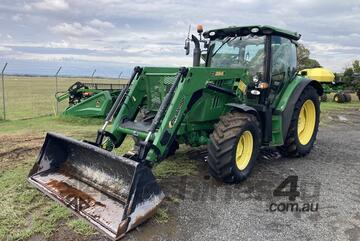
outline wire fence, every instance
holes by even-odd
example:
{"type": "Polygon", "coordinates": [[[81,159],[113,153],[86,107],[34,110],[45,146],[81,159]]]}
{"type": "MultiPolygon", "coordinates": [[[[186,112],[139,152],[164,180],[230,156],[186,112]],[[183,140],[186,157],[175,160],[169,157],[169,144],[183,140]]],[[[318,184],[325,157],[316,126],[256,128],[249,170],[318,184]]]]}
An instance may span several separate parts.
{"type": "Polygon", "coordinates": [[[53,76],[36,76],[14,75],[6,75],[6,69],[7,65],[5,64],[2,70],[0,85],[0,120],[13,120],[33,118],[43,116],[61,114],[68,106],[68,102],[65,100],[61,102],[56,102],[55,93],[60,92],[65,92],[74,82],[101,83],[122,85],[126,83],[127,79],[113,78],[106,78],[94,77],[95,71],[88,77],[67,77],[61,75],[61,66],[53,76]]]}
{"type": "Polygon", "coordinates": [[[1,90],[0,88],[1,92],[1,103],[2,101],[1,106],[1,111],[0,113],[2,114],[0,118],[2,118],[4,121],[6,118],[6,110],[5,93],[5,86],[4,88],[5,84],[4,73],[7,66],[7,64],[6,62],[2,70],[1,75],[1,86],[0,84],[1,90]]]}

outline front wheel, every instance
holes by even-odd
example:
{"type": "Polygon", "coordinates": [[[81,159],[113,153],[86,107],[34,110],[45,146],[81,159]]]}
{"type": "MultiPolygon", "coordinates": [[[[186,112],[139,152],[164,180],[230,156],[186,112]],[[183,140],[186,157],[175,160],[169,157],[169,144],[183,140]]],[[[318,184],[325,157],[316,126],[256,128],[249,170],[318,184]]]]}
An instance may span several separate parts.
{"type": "Polygon", "coordinates": [[[298,157],[307,155],[311,150],[316,139],[319,124],[320,112],[319,96],[315,88],[311,86],[307,86],[303,91],[296,103],[294,107],[294,111],[292,117],[291,123],[286,137],[283,145],[279,149],[282,155],[292,157],[298,157]]]}
{"type": "Polygon", "coordinates": [[[208,145],[208,162],[210,174],[216,179],[228,183],[237,183],[246,179],[250,174],[253,168],[257,158],[261,141],[261,131],[259,122],[255,116],[247,113],[232,112],[220,117],[220,121],[215,125],[213,133],[210,136],[210,141],[208,145]]]}

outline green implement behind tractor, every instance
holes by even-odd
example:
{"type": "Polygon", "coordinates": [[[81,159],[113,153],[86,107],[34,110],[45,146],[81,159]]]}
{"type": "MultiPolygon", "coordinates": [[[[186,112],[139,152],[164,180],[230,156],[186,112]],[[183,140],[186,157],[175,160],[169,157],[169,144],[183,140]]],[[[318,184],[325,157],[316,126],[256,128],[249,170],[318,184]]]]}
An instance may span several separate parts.
{"type": "Polygon", "coordinates": [[[186,41],[185,48],[189,54],[190,41],[194,42],[193,67],[170,68],[156,67],[135,67],[129,83],[121,92],[107,116],[103,127],[99,130],[95,141],[78,141],[58,134],[48,133],[36,163],[29,175],[29,181],[48,196],[64,204],[113,239],[120,239],[127,232],[154,215],[164,196],[151,171],[151,167],[160,162],[168,156],[174,154],[179,144],[186,144],[193,147],[207,144],[208,152],[207,161],[211,175],[218,180],[228,183],[237,183],[246,179],[253,170],[260,148],[277,147],[284,156],[299,157],[307,155],[312,149],[318,130],[320,110],[319,105],[319,96],[324,92],[320,84],[297,74],[296,42],[300,37],[298,33],[283,30],[269,26],[245,26],[211,30],[203,33],[202,28],[198,28],[199,38],[194,36],[186,41]],[[136,139],[134,149],[123,156],[118,156],[111,152],[114,148],[121,148],[124,138],[129,135],[136,139]],[[202,43],[205,49],[199,48],[202,43]],[[203,56],[204,63],[200,63],[203,56]]]}
{"type": "Polygon", "coordinates": [[[343,82],[335,80],[335,76],[333,72],[325,68],[319,67],[317,68],[304,69],[300,71],[300,75],[301,75],[307,78],[318,81],[322,86],[324,91],[322,96],[321,97],[321,101],[325,103],[328,99],[328,95],[334,92],[333,101],[339,103],[344,103],[351,102],[351,92],[353,92],[349,90],[345,90],[343,82]]]}
{"type": "Polygon", "coordinates": [[[119,84],[92,83],[76,82],[68,88],[67,92],[59,92],[55,94],[55,97],[58,102],[61,102],[68,99],[69,106],[64,110],[63,115],[71,116],[84,117],[105,117],[110,110],[112,106],[117,98],[121,90],[125,85],[119,84]]]}

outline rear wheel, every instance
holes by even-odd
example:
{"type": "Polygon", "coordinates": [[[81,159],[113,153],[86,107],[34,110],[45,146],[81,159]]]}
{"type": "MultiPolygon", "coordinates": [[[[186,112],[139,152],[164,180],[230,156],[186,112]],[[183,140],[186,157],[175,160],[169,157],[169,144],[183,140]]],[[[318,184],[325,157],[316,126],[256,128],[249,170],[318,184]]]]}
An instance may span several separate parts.
{"type": "Polygon", "coordinates": [[[324,94],[320,97],[320,101],[323,102],[327,102],[327,96],[328,95],[324,94]]]}
{"type": "Polygon", "coordinates": [[[343,103],[345,102],[345,98],[347,98],[341,93],[337,93],[336,95],[335,93],[333,100],[335,101],[333,102],[339,103],[343,103]]]}
{"type": "Polygon", "coordinates": [[[319,102],[319,96],[315,88],[308,86],[304,90],[295,105],[293,114],[290,126],[285,140],[284,145],[279,148],[280,152],[285,156],[295,157],[304,156],[308,154],[311,150],[316,139],[318,129],[320,113],[319,102]]]}
{"type": "Polygon", "coordinates": [[[343,96],[344,94],[345,102],[351,102],[351,97],[350,93],[344,93],[343,96]]]}
{"type": "Polygon", "coordinates": [[[210,137],[210,141],[208,145],[208,163],[210,172],[213,177],[227,183],[236,183],[244,180],[249,176],[256,161],[259,150],[261,134],[260,126],[257,118],[253,115],[245,113],[232,112],[220,117],[220,121],[214,126],[214,130],[210,137]]]}

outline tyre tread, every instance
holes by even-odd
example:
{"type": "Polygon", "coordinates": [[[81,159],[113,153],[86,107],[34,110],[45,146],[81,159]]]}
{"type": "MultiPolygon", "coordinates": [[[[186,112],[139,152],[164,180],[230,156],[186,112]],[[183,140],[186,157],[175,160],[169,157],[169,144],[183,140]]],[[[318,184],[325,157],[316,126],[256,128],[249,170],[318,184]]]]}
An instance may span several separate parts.
{"type": "Polygon", "coordinates": [[[208,165],[211,173],[215,178],[224,182],[231,183],[241,181],[235,174],[233,170],[233,160],[229,158],[232,154],[234,147],[237,141],[239,132],[246,123],[251,122],[256,123],[257,128],[258,130],[259,136],[255,136],[252,138],[261,138],[261,132],[260,123],[254,115],[246,113],[238,112],[229,112],[219,118],[219,122],[214,126],[214,130],[210,137],[210,141],[208,145],[208,165]]]}

